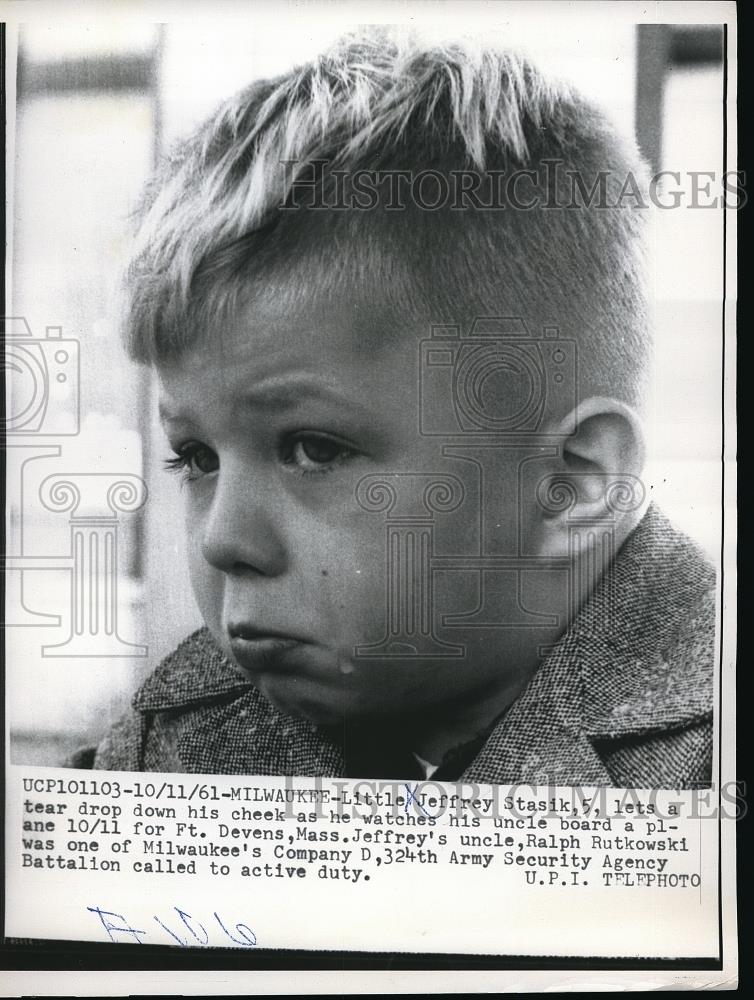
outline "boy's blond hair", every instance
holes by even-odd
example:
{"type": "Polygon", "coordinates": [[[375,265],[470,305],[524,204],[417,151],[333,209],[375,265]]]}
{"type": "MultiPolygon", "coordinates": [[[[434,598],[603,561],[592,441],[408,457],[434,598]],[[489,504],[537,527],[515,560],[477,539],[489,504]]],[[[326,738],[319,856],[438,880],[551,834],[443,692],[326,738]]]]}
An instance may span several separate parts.
{"type": "Polygon", "coordinates": [[[304,288],[347,289],[357,283],[385,297],[400,323],[401,312],[432,322],[470,322],[476,312],[524,315],[533,323],[554,324],[579,343],[581,393],[615,395],[637,405],[643,399],[649,350],[645,271],[646,213],[638,199],[645,183],[645,168],[634,145],[618,135],[603,114],[569,87],[546,80],[526,59],[473,42],[430,46],[403,31],[374,28],[346,38],[315,61],[271,81],[257,82],[227,102],[164,162],[147,190],[140,212],[141,223],[127,271],[126,343],[133,358],[157,363],[181,351],[253,295],[253,287],[276,269],[306,268],[306,281],[295,280],[281,294],[281,309],[304,288]],[[413,202],[397,213],[384,205],[390,173],[429,171],[444,175],[473,170],[484,178],[484,190],[506,191],[500,203],[488,208],[472,196],[429,212],[413,202]],[[353,177],[359,170],[379,173],[377,207],[367,212],[353,198],[353,177]],[[530,173],[526,201],[538,180],[536,204],[528,208],[513,203],[501,177],[530,173]],[[321,204],[305,206],[296,193],[314,165],[321,204]],[[338,183],[352,195],[348,211],[324,208],[338,183]]]}

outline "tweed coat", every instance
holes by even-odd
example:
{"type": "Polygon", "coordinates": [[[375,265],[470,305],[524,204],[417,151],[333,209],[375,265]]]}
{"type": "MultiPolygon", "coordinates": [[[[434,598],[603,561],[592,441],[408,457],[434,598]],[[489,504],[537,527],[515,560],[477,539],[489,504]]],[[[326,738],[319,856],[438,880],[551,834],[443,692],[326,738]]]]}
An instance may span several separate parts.
{"type": "MultiPolygon", "coordinates": [[[[518,783],[653,788],[702,787],[711,782],[715,574],[696,546],[652,506],[621,549],[613,565],[558,643],[552,648],[521,695],[494,728],[458,780],[504,784],[518,783]]],[[[111,770],[263,775],[343,776],[345,764],[341,747],[313,724],[278,713],[221,652],[205,628],[190,636],[156,668],[134,696],[131,710],[115,725],[87,762],[82,754],[71,764],[111,770]]]]}

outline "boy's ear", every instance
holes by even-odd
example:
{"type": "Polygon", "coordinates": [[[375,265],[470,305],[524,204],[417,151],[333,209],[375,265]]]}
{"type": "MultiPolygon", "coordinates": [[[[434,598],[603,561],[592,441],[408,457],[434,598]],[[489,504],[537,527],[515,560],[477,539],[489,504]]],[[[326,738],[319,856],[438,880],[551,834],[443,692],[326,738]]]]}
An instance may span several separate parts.
{"type": "Polygon", "coordinates": [[[619,546],[640,520],[645,504],[645,491],[641,480],[646,454],[644,430],[637,414],[629,405],[608,397],[591,397],[578,405],[554,431],[564,435],[560,454],[553,464],[550,475],[539,484],[537,500],[541,512],[540,535],[542,553],[551,556],[573,555],[573,537],[587,539],[592,529],[608,528],[619,546]],[[590,529],[575,534],[571,529],[578,524],[590,529]]]}

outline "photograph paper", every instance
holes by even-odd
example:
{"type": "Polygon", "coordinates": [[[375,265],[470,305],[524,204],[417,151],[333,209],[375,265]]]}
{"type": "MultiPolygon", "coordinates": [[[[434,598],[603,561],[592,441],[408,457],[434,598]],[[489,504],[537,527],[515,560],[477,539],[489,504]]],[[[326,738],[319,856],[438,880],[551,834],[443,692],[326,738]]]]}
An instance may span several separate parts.
{"type": "MultiPolygon", "coordinates": [[[[371,956],[415,961],[436,993],[460,988],[452,975],[433,981],[430,970],[470,967],[464,989],[732,988],[736,981],[734,822],[746,808],[735,774],[735,232],[746,189],[736,156],[736,21],[731,3],[654,5],[652,15],[635,3],[446,3],[4,4],[6,195],[5,938],[21,955],[54,941],[121,946],[126,963],[155,946],[216,951],[220,968],[260,969],[260,953],[322,954],[371,956]]],[[[365,972],[297,983],[296,992],[384,989],[365,972]]],[[[170,981],[123,978],[124,992],[170,992],[170,981]]],[[[41,973],[21,981],[54,992],[72,984],[41,973]]],[[[261,992],[266,980],[246,977],[238,992],[261,992]]],[[[113,990],[89,978],[81,990],[113,990]]]]}

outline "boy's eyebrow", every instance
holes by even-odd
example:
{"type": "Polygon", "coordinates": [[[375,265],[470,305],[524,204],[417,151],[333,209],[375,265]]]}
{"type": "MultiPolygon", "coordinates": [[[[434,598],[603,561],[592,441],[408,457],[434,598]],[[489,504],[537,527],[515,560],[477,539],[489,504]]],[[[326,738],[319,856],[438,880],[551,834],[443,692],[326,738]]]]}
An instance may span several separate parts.
{"type": "MultiPolygon", "coordinates": [[[[305,399],[319,399],[323,401],[347,406],[356,411],[367,413],[367,408],[340,388],[328,385],[320,380],[302,375],[270,378],[261,382],[241,395],[233,409],[262,409],[271,412],[283,412],[293,409],[305,399]]],[[[163,423],[191,419],[191,413],[172,413],[164,400],[160,400],[158,407],[159,420],[163,423]]]]}
{"type": "Polygon", "coordinates": [[[343,388],[330,385],[318,379],[303,375],[277,376],[262,380],[245,394],[240,401],[240,405],[274,411],[283,411],[294,408],[303,398],[312,398],[339,404],[347,404],[358,409],[363,409],[357,398],[351,398],[343,388]]]}
{"type": "Polygon", "coordinates": [[[158,417],[161,424],[165,424],[179,418],[169,412],[165,404],[162,400],[159,400],[158,405],[158,417]]]}
{"type": "Polygon", "coordinates": [[[158,405],[158,415],[160,423],[163,424],[174,422],[178,422],[184,419],[189,419],[189,414],[184,415],[180,413],[174,413],[169,410],[167,405],[163,400],[159,400],[158,405]]]}

